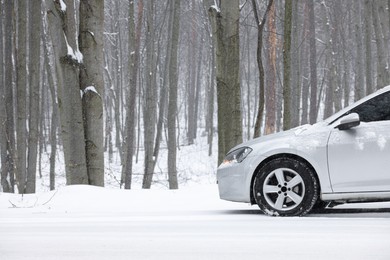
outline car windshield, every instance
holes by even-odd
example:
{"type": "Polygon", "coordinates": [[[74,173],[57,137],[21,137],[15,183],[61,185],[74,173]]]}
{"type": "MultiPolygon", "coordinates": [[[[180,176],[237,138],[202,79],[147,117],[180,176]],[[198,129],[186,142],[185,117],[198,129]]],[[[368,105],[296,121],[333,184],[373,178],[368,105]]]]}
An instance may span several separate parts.
{"type": "MultiPolygon", "coordinates": [[[[388,103],[389,101],[390,90],[390,86],[381,89],[376,92],[369,95],[362,99],[343,109],[331,116],[324,120],[326,123],[331,124],[338,120],[341,117],[352,112],[357,112],[361,118],[363,122],[371,121],[373,120],[369,120],[366,118],[371,116],[370,111],[370,109],[366,109],[366,106],[364,112],[357,107],[364,103],[367,102],[367,108],[368,107],[372,107],[372,102],[368,102],[366,101],[368,101],[382,94],[387,92],[386,96],[383,100],[388,103]]],[[[385,112],[388,113],[389,108],[387,107],[385,112]]],[[[375,118],[372,119],[375,120],[375,118]]]]}

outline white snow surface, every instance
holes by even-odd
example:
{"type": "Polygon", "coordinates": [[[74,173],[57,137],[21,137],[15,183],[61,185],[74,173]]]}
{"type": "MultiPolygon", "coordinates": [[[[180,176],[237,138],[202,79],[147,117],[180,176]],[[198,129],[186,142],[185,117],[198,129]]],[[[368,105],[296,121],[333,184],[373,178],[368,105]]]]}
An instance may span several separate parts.
{"type": "Polygon", "coordinates": [[[146,190],[137,189],[125,190],[78,185],[63,187],[53,191],[22,196],[17,194],[0,193],[0,259],[10,260],[17,259],[149,259],[334,259],[390,259],[390,203],[356,204],[346,205],[301,217],[288,218],[264,216],[256,206],[219,200],[216,184],[185,186],[179,190],[156,189],[146,190]]]}
{"type": "Polygon", "coordinates": [[[121,169],[119,156],[116,152],[111,160],[107,154],[105,165],[105,188],[79,185],[65,187],[65,178],[63,158],[59,156],[56,166],[56,191],[48,191],[49,175],[49,154],[43,153],[42,172],[43,178],[37,178],[37,194],[24,195],[0,193],[0,260],[9,260],[32,259],[43,260],[84,259],[88,260],[115,259],[279,259],[287,260],[304,259],[340,259],[345,260],[390,259],[390,202],[362,204],[347,204],[302,217],[286,218],[264,216],[257,206],[220,200],[215,178],[217,153],[215,144],[213,148],[213,156],[208,156],[207,136],[195,139],[195,145],[181,146],[178,152],[178,167],[180,190],[167,190],[166,147],[162,145],[151,190],[141,190],[143,166],[143,157],[141,152],[138,163],[134,162],[133,190],[124,190],[119,188],[121,169]]]}

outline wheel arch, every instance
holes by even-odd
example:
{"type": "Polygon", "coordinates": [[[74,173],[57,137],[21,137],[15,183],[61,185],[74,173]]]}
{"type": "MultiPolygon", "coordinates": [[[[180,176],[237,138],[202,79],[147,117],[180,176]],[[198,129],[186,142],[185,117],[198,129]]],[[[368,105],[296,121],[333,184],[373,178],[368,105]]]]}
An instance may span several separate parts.
{"type": "Polygon", "coordinates": [[[256,168],[252,175],[250,185],[250,201],[252,205],[257,203],[254,197],[253,190],[254,181],[256,177],[256,173],[265,165],[269,162],[275,159],[282,158],[289,158],[294,159],[303,163],[307,165],[313,172],[318,184],[318,194],[321,194],[321,186],[319,180],[318,174],[312,164],[304,158],[295,154],[285,153],[279,153],[281,154],[276,154],[268,157],[261,162],[256,168]]]}

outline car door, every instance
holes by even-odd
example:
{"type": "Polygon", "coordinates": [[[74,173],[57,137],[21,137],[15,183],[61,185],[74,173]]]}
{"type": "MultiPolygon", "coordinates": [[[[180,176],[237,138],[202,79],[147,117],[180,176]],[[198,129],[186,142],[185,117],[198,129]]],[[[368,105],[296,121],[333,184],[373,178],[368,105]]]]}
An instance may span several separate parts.
{"type": "Polygon", "coordinates": [[[336,192],[367,192],[390,191],[390,91],[377,96],[354,108],[346,113],[358,113],[361,121],[359,126],[346,130],[340,130],[336,128],[331,131],[330,137],[328,143],[328,168],[333,191],[336,192]]]}

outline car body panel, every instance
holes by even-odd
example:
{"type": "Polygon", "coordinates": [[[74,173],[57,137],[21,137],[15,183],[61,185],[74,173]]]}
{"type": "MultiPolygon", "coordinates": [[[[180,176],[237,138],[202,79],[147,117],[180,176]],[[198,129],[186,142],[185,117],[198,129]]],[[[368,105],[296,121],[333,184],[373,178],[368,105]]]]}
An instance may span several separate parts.
{"type": "Polygon", "coordinates": [[[346,131],[341,131],[335,128],[332,132],[329,140],[328,151],[329,172],[334,192],[370,192],[389,191],[390,183],[390,146],[386,144],[390,143],[390,121],[377,122],[363,123],[359,126],[346,131]]]}

